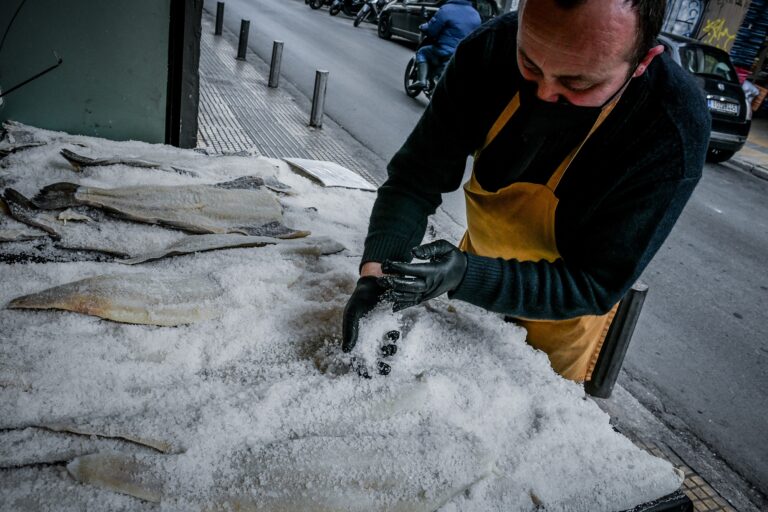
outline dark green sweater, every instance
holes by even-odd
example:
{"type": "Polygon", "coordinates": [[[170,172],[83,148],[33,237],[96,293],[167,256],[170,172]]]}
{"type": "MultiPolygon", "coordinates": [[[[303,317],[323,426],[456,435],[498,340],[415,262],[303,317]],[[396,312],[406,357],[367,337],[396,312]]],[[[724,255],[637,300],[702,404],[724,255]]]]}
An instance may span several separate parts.
{"type": "MultiPolygon", "coordinates": [[[[586,143],[557,188],[558,204],[555,223],[557,247],[562,257],[554,262],[527,262],[469,255],[465,278],[450,298],[463,300],[492,311],[526,318],[555,319],[607,312],[635,282],[668,235],[701,176],[710,130],[710,118],[700,87],[664,53],[653,61],[644,75],[632,81],[611,115],[586,143]]],[[[441,203],[441,194],[459,189],[467,159],[482,143],[491,125],[524,82],[516,65],[517,16],[508,13],[485,24],[461,43],[420,121],[388,166],[389,179],[379,188],[371,217],[362,261],[411,260],[410,249],[422,242],[428,218],[441,203]]],[[[475,172],[482,187],[492,191],[514,182],[545,183],[558,164],[577,141],[571,133],[542,144],[526,145],[518,126],[525,116],[516,116],[483,153],[475,172]]]]}

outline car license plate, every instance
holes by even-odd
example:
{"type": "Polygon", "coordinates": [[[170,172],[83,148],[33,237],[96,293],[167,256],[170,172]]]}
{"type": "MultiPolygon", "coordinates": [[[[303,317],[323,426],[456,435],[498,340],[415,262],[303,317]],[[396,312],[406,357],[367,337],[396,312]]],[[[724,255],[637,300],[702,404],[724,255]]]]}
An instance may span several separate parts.
{"type": "Polygon", "coordinates": [[[712,99],[709,99],[708,102],[709,109],[716,112],[721,113],[732,115],[739,115],[739,105],[734,103],[724,102],[712,99]]]}

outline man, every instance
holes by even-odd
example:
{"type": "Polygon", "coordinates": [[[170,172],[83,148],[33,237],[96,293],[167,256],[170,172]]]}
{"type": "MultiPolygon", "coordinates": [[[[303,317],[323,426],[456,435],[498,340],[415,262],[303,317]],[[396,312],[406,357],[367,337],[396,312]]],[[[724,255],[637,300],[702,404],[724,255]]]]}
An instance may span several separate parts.
{"type": "Polygon", "coordinates": [[[696,83],[655,44],[665,9],[664,0],[530,0],[521,2],[519,13],[500,16],[476,31],[461,43],[420,121],[388,166],[389,178],[380,188],[373,208],[361,266],[361,277],[345,309],[343,350],[351,350],[357,338],[357,323],[387,291],[396,311],[443,294],[507,315],[528,329],[527,342],[547,353],[556,372],[575,381],[589,380],[615,306],[645,268],[670,231],[701,176],[710,128],[708,111],[696,83]],[[468,230],[458,246],[442,240],[410,250],[422,241],[428,216],[441,204],[441,194],[459,187],[466,157],[474,153],[473,177],[465,184],[468,230]],[[419,264],[402,263],[414,257],[430,261],[419,264]]]}
{"type": "Polygon", "coordinates": [[[418,81],[412,86],[420,91],[428,87],[429,66],[438,67],[454,53],[460,41],[481,25],[481,18],[469,0],[448,0],[428,22],[419,26],[420,31],[434,43],[423,46],[416,52],[417,73],[418,81]]]}

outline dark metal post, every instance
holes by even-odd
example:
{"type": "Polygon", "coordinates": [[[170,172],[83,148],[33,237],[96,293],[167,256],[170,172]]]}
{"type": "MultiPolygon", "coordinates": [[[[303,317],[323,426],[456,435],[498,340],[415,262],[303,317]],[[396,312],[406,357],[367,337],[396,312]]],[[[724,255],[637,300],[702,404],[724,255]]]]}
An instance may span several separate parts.
{"type": "Polygon", "coordinates": [[[215,35],[222,35],[223,23],[224,12],[225,2],[217,2],[217,7],[215,25],[215,35]]]}
{"type": "Polygon", "coordinates": [[[240,32],[238,49],[237,60],[246,60],[246,54],[248,42],[250,22],[249,20],[241,20],[241,25],[240,32]]]}
{"type": "Polygon", "coordinates": [[[322,127],[323,115],[327,84],[328,76],[329,72],[325,70],[317,70],[316,74],[310,120],[310,126],[320,128],[322,127]]]}
{"type": "Polygon", "coordinates": [[[611,394],[619,373],[641,311],[648,289],[647,285],[636,282],[621,301],[602,347],[590,381],[585,382],[585,390],[589,395],[600,398],[609,398],[611,394]]]}
{"type": "Polygon", "coordinates": [[[284,43],[281,41],[274,41],[271,61],[268,85],[271,88],[278,88],[279,80],[283,47],[284,43]]]}

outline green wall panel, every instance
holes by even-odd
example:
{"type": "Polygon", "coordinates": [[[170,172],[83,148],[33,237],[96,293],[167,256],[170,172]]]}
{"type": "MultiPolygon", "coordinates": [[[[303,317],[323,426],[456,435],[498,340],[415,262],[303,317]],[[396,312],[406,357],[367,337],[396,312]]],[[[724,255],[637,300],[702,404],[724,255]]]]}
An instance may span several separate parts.
{"type": "MultiPolygon", "coordinates": [[[[152,142],[164,142],[168,72],[168,49],[170,0],[27,0],[21,9],[0,52],[0,87],[5,90],[55,63],[54,50],[63,60],[63,64],[50,73],[3,98],[4,102],[0,107],[0,119],[10,119],[49,129],[121,140],[131,139],[152,142]]],[[[0,36],[4,31],[21,0],[0,0],[0,36]]]]}

